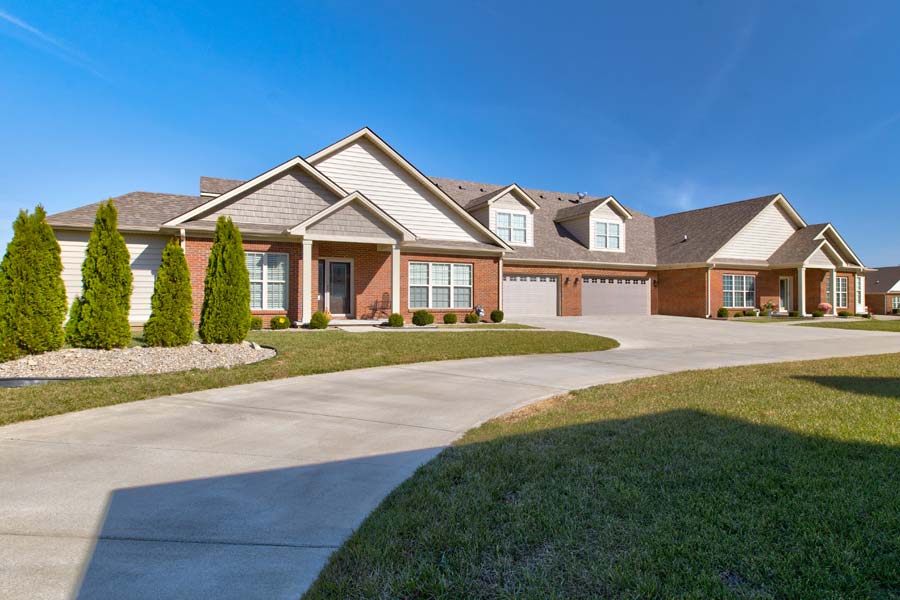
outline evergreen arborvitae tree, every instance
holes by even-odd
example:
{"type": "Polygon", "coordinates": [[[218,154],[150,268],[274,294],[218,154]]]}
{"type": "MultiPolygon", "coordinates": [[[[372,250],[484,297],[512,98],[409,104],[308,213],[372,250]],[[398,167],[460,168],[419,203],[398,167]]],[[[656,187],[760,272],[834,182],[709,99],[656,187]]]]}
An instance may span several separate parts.
{"type": "Polygon", "coordinates": [[[66,292],[61,276],[62,268],[59,245],[50,226],[46,221],[46,214],[42,206],[38,206],[33,214],[29,215],[27,211],[21,211],[14,224],[14,236],[0,265],[0,339],[0,357],[7,359],[26,353],[31,354],[60,349],[64,340],[62,324],[66,311],[66,292]]]}
{"type": "Polygon", "coordinates": [[[193,335],[192,312],[192,295],[190,281],[190,274],[185,255],[178,240],[172,238],[163,251],[161,264],[156,276],[151,304],[152,311],[144,329],[144,341],[151,346],[179,346],[189,344],[193,335]]]}
{"type": "Polygon", "coordinates": [[[249,330],[251,317],[250,305],[249,275],[246,265],[240,232],[229,217],[220,216],[217,221],[214,239],[207,267],[204,294],[199,331],[201,339],[206,343],[238,343],[244,340],[249,330]]]}
{"type": "Polygon", "coordinates": [[[66,330],[67,341],[74,346],[87,348],[108,349],[126,346],[132,337],[128,319],[133,278],[130,266],[130,256],[123,237],[117,230],[117,211],[111,199],[99,207],[89,241],[82,269],[82,295],[73,302],[66,330]]]}

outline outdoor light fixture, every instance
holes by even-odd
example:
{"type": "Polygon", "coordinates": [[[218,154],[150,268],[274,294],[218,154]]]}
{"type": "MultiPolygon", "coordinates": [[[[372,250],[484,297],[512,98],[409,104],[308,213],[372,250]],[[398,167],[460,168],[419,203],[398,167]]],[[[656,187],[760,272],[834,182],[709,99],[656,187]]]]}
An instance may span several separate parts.
{"type": "Polygon", "coordinates": [[[576,285],[577,286],[579,282],[579,278],[576,277],[574,280],[574,285],[576,285]]]}
{"type": "Polygon", "coordinates": [[[570,280],[571,279],[567,276],[564,283],[567,284],[568,284],[570,280]]]}

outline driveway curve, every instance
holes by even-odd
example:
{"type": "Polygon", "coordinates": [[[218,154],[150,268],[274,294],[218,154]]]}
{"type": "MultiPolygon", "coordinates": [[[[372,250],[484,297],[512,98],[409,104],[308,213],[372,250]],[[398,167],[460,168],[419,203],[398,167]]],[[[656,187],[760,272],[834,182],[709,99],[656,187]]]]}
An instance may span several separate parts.
{"type": "Polygon", "coordinates": [[[393,488],[469,428],[485,420],[537,400],[587,386],[690,369],[831,357],[900,352],[900,334],[797,327],[784,324],[753,324],[659,317],[533,319],[535,325],[609,336],[621,341],[621,348],[604,352],[476,359],[386,367],[270,381],[100,408],[0,427],[0,597],[57,598],[296,598],[308,587],[329,556],[393,488]]]}

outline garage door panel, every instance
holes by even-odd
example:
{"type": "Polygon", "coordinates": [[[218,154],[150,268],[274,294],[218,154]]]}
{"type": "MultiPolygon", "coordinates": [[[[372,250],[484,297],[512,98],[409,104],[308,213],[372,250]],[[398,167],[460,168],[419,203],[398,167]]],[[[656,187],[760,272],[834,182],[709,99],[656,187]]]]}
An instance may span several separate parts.
{"type": "Polygon", "coordinates": [[[636,314],[643,315],[650,315],[650,282],[647,278],[617,277],[610,278],[586,276],[582,278],[582,315],[636,314]]]}
{"type": "Polygon", "coordinates": [[[505,275],[503,282],[503,296],[504,312],[509,315],[536,316],[557,316],[558,278],[554,276],[505,275]]]}

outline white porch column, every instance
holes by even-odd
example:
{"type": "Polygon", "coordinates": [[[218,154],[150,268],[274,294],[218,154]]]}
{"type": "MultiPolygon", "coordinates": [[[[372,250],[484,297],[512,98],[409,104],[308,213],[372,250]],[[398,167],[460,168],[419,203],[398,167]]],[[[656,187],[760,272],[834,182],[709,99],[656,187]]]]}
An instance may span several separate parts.
{"type": "Polygon", "coordinates": [[[809,315],[806,310],[806,293],[805,295],[806,287],[805,277],[806,267],[798,267],[798,309],[801,315],[805,317],[809,315]]]}
{"type": "Polygon", "coordinates": [[[312,315],[311,280],[312,280],[313,246],[313,241],[304,239],[302,242],[302,267],[301,290],[302,297],[301,306],[301,323],[308,323],[312,315]]]}
{"type": "Polygon", "coordinates": [[[393,244],[391,252],[391,262],[392,266],[391,271],[391,313],[400,313],[400,278],[401,273],[400,248],[398,244],[393,244]]]}
{"type": "MultiPolygon", "coordinates": [[[[832,292],[831,297],[832,309],[832,313],[835,317],[837,314],[837,304],[836,300],[837,296],[836,283],[836,269],[832,267],[831,274],[831,288],[832,292]]],[[[849,297],[848,299],[848,306],[849,304],[849,297]]]]}
{"type": "Polygon", "coordinates": [[[502,311],[503,309],[503,256],[502,253],[499,260],[498,275],[498,309],[502,311]]]}

